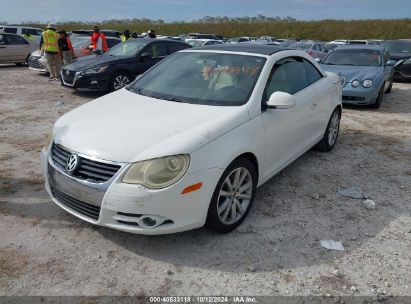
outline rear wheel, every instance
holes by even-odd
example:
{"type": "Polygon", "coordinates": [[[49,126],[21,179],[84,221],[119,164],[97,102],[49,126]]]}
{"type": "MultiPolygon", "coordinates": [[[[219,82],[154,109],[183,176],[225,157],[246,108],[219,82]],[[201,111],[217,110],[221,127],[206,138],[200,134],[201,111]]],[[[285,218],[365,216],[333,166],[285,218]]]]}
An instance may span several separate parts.
{"type": "Polygon", "coordinates": [[[131,77],[125,72],[116,72],[112,77],[110,83],[110,90],[113,91],[119,90],[127,85],[131,82],[131,77]]]}
{"type": "Polygon", "coordinates": [[[257,181],[257,174],[256,169],[252,163],[246,159],[241,158],[234,161],[224,172],[217,185],[212,197],[209,208],[207,217],[206,226],[211,229],[218,232],[226,233],[231,231],[241,224],[246,217],[251,207],[255,196],[257,181]]]}
{"type": "Polygon", "coordinates": [[[328,123],[324,136],[317,146],[319,150],[326,152],[332,150],[335,145],[336,144],[339,133],[340,128],[341,112],[340,108],[336,108],[333,112],[328,123]]]}

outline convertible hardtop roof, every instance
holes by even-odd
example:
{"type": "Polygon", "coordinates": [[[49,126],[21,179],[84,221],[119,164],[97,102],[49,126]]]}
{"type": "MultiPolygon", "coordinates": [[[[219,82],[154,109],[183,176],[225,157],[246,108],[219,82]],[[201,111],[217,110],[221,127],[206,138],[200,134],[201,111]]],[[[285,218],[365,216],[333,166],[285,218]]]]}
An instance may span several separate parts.
{"type": "Polygon", "coordinates": [[[271,55],[278,52],[286,50],[290,50],[290,48],[286,48],[278,46],[272,45],[257,44],[245,43],[240,43],[236,44],[219,44],[207,46],[197,47],[196,46],[195,50],[201,50],[218,51],[237,52],[241,52],[254,54],[265,55],[271,55]]]}

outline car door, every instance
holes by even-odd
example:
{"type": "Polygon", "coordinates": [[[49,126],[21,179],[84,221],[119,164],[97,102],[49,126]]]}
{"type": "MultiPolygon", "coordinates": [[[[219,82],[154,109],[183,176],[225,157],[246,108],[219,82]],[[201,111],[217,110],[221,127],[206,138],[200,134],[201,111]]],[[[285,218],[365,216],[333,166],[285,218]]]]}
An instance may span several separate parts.
{"type": "Polygon", "coordinates": [[[137,74],[141,74],[143,73],[160,61],[166,57],[167,55],[168,50],[165,42],[153,42],[144,47],[142,51],[138,60],[137,70],[137,74]]]}
{"type": "Polygon", "coordinates": [[[6,35],[1,33],[0,34],[0,62],[5,62],[7,57],[7,51],[6,46],[7,42],[6,39],[6,35]]]}
{"type": "Polygon", "coordinates": [[[27,57],[30,53],[30,44],[24,39],[16,35],[7,35],[6,37],[7,41],[7,45],[6,46],[8,59],[7,60],[12,62],[14,61],[18,62],[22,62],[26,61],[27,57]]]}
{"type": "Polygon", "coordinates": [[[265,176],[269,176],[276,173],[293,160],[311,147],[315,136],[316,122],[318,118],[317,106],[314,92],[310,86],[303,58],[296,56],[283,58],[279,60],[274,64],[263,95],[262,102],[263,111],[262,116],[265,129],[266,142],[265,140],[264,162],[265,176]],[[271,94],[277,91],[285,92],[295,96],[296,100],[296,107],[288,109],[263,109],[271,94]]]}

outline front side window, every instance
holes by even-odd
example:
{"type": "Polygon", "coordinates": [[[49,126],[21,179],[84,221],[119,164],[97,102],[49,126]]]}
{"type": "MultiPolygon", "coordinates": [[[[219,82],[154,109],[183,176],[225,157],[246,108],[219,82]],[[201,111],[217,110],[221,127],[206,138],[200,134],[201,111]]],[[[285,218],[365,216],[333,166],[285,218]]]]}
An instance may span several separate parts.
{"type": "Polygon", "coordinates": [[[149,96],[154,98],[180,102],[220,106],[237,106],[245,104],[248,100],[252,93],[261,71],[267,58],[249,55],[226,54],[207,52],[180,52],[168,57],[146,73],[132,84],[129,89],[139,94],[149,96]]]}
{"type": "Polygon", "coordinates": [[[264,93],[263,100],[267,101],[274,92],[279,91],[291,94],[291,95],[295,94],[305,88],[310,84],[307,76],[305,64],[303,58],[299,57],[289,57],[277,61],[274,65],[265,90],[264,93]]]}
{"type": "Polygon", "coordinates": [[[22,38],[18,36],[12,35],[8,35],[7,40],[8,38],[8,44],[11,45],[20,45],[27,44],[29,43],[22,38]]]}
{"type": "Polygon", "coordinates": [[[152,59],[157,59],[155,58],[163,57],[167,56],[167,49],[165,44],[161,43],[154,43],[152,44],[147,46],[146,49],[143,50],[143,53],[147,53],[150,54],[152,59]]]}
{"type": "Polygon", "coordinates": [[[309,84],[313,84],[315,82],[321,79],[323,76],[318,70],[315,66],[308,61],[304,59],[303,59],[305,66],[307,74],[307,76],[309,84]]]}
{"type": "Polygon", "coordinates": [[[189,46],[183,43],[178,43],[168,42],[169,55],[170,54],[172,54],[178,51],[188,48],[189,46]]]}

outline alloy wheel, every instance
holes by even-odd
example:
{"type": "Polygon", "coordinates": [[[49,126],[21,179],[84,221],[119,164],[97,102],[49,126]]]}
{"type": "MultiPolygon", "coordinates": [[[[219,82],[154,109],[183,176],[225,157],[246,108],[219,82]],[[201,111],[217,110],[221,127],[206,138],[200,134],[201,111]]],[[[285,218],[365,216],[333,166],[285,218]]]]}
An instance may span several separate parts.
{"type": "Polygon", "coordinates": [[[130,83],[130,78],[129,80],[128,76],[121,74],[120,74],[116,77],[115,78],[113,84],[114,89],[117,90],[122,88],[128,84],[130,83]]]}
{"type": "Polygon", "coordinates": [[[328,139],[328,143],[331,147],[332,146],[335,144],[339,131],[340,125],[340,116],[338,112],[339,111],[335,111],[332,117],[329,128],[328,139]]]}
{"type": "Polygon", "coordinates": [[[217,213],[221,222],[226,225],[231,225],[241,220],[245,213],[252,198],[253,182],[251,174],[249,170],[243,167],[238,167],[229,174],[224,181],[220,189],[217,204],[217,213]]]}

